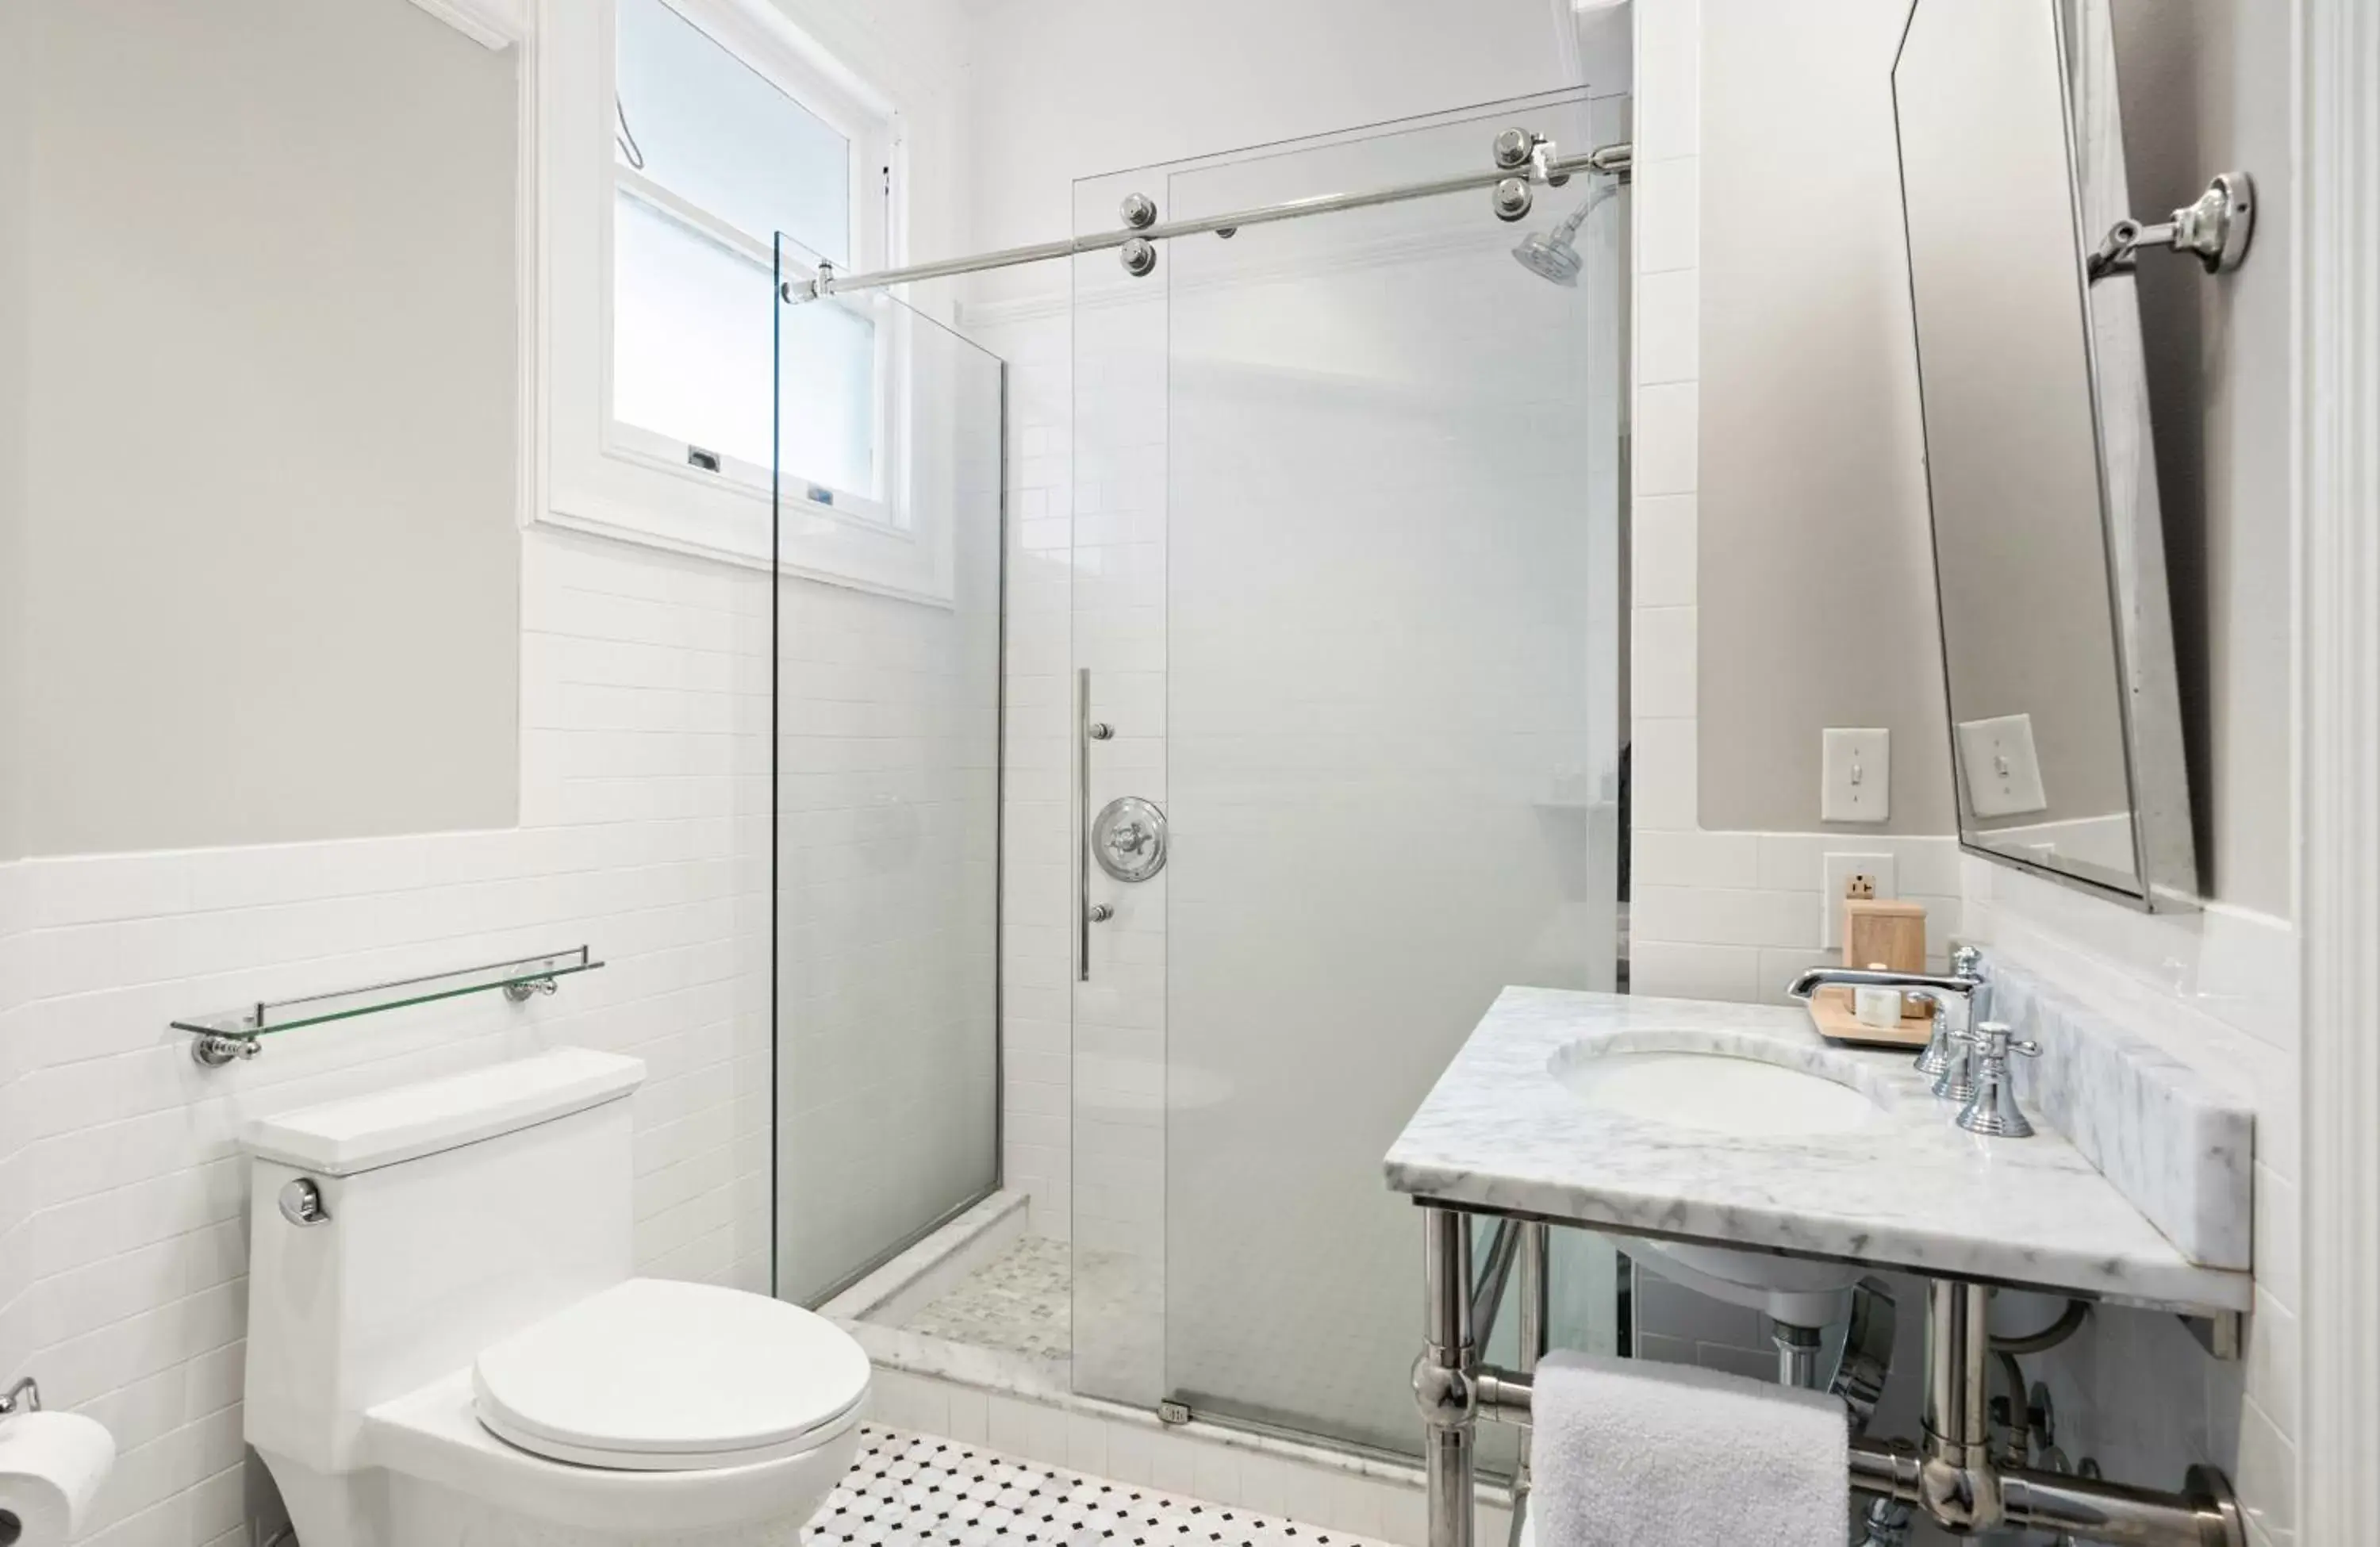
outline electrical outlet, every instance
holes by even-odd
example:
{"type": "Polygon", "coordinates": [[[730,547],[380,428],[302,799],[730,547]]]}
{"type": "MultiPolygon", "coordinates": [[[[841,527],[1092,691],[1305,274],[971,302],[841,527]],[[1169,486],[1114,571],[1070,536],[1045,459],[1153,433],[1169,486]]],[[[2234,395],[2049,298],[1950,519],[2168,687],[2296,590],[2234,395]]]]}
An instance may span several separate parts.
{"type": "Polygon", "coordinates": [[[1887,899],[1898,897],[1894,855],[1876,853],[1827,853],[1822,856],[1821,895],[1823,916],[1822,945],[1834,949],[1842,944],[1843,902],[1849,897],[1858,895],[1887,899]]]}
{"type": "Polygon", "coordinates": [[[2048,808],[2029,714],[2020,713],[1961,723],[1957,726],[1957,740],[1971,814],[1981,819],[2043,811],[2048,808]]]}
{"type": "Polygon", "coordinates": [[[1882,728],[1828,728],[1823,731],[1822,820],[1830,822],[1882,822],[1889,818],[1888,731],[1882,728]]]}

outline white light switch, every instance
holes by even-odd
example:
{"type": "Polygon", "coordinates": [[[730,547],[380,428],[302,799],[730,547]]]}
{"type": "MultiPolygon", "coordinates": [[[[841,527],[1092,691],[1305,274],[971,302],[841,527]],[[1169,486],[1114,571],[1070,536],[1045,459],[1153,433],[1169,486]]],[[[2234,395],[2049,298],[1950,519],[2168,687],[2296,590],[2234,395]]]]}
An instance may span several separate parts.
{"type": "Polygon", "coordinates": [[[1823,734],[1822,821],[1832,822],[1882,822],[1889,817],[1888,730],[1881,728],[1828,728],[1823,734]]]}
{"type": "Polygon", "coordinates": [[[1960,759],[1966,783],[1970,813],[1981,819],[2041,811],[2048,809],[2029,714],[2017,714],[1961,723],[1957,727],[1960,759]]]}

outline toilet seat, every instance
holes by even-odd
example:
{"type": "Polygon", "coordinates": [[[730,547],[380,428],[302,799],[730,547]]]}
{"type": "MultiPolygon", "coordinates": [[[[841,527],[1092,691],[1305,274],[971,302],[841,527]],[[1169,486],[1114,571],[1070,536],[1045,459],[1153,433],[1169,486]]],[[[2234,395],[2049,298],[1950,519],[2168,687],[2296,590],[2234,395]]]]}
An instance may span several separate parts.
{"type": "Polygon", "coordinates": [[[694,1283],[631,1278],[484,1349],[474,1362],[472,1384],[476,1418],[492,1435],[535,1455],[583,1466],[634,1471],[681,1471],[750,1465],[817,1448],[851,1425],[868,1391],[871,1367],[850,1335],[813,1312],[757,1295],[694,1283]]]}

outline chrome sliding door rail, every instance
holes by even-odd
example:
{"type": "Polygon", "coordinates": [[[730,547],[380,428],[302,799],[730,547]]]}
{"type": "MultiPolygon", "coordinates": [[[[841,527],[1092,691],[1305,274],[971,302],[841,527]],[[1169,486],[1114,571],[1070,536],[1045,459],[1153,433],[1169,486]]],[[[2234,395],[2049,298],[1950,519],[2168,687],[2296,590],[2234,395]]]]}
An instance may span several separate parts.
{"type": "Polygon", "coordinates": [[[780,295],[787,304],[800,304],[831,296],[1077,256],[1087,253],[1210,233],[1229,237],[1244,227],[1496,187],[1516,178],[1559,185],[1580,174],[1629,177],[1632,170],[1632,147],[1618,142],[1576,154],[1525,158],[1475,172],[1373,189],[1319,195],[1212,215],[1125,226],[1094,234],[870,273],[844,275],[823,264],[809,280],[784,279],[780,295]]]}

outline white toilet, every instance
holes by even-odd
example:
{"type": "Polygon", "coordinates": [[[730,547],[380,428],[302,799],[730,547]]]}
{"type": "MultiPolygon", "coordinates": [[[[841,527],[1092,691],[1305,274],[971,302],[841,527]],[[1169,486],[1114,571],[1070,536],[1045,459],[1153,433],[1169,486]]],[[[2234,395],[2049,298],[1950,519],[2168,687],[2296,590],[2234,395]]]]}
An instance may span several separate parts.
{"type": "Polygon", "coordinates": [[[242,1137],[251,1158],[250,1326],[247,1350],[246,1436],[270,1467],[304,1547],[791,1547],[851,1462],[870,1374],[867,1357],[850,1336],[812,1312],[740,1291],[632,1276],[632,1126],[627,1097],[644,1077],[639,1060],[570,1049],[252,1122],[242,1137]]]}

